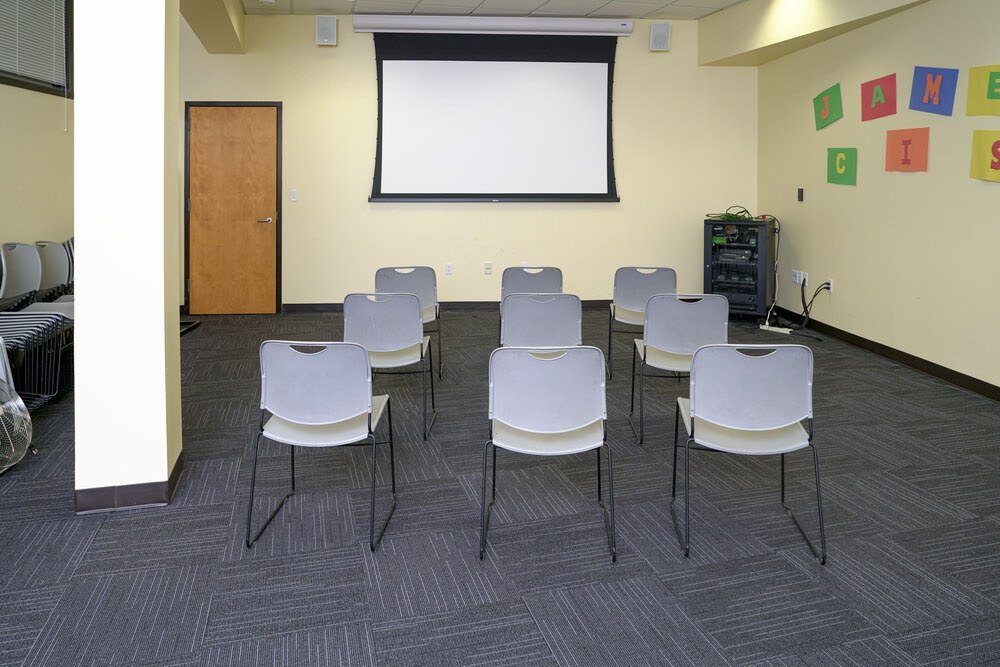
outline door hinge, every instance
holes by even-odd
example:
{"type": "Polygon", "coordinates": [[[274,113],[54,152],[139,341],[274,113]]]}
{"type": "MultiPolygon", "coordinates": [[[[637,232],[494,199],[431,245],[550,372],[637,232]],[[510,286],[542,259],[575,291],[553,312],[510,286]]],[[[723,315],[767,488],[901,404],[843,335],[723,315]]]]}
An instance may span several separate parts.
{"type": "Polygon", "coordinates": [[[186,291],[189,292],[190,292],[190,279],[186,279],[186,291]]]}

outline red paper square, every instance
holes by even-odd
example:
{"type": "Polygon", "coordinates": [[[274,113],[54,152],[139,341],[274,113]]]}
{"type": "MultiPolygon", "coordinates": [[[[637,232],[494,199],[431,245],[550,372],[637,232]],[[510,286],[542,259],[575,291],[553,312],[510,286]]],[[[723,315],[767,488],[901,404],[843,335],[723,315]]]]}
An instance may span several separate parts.
{"type": "Polygon", "coordinates": [[[896,74],[886,76],[866,82],[861,85],[861,120],[866,121],[896,114],[896,74]]]}

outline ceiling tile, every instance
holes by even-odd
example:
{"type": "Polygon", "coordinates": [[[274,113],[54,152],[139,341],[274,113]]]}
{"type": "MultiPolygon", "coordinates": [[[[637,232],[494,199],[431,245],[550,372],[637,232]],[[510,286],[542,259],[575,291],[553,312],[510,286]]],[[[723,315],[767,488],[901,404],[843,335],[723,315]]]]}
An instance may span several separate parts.
{"type": "Polygon", "coordinates": [[[420,4],[428,4],[437,6],[460,7],[466,8],[470,11],[482,4],[482,0],[420,0],[420,4]]]}
{"type": "Polygon", "coordinates": [[[652,12],[662,9],[666,5],[662,2],[648,3],[634,2],[630,2],[622,0],[613,0],[587,16],[594,17],[625,18],[641,18],[652,12]]]}
{"type": "Polygon", "coordinates": [[[432,5],[422,2],[413,10],[413,14],[428,15],[469,15],[473,9],[469,7],[462,7],[439,5],[432,5]]]}
{"type": "Polygon", "coordinates": [[[286,14],[290,12],[290,0],[276,0],[274,4],[260,2],[257,0],[243,0],[244,8],[246,14],[286,14]]]}
{"type": "Polygon", "coordinates": [[[597,10],[608,3],[608,0],[550,0],[535,10],[534,14],[539,15],[552,15],[578,17],[579,16],[585,16],[597,10]]]}
{"type": "Polygon", "coordinates": [[[355,4],[355,13],[364,14],[410,14],[415,6],[416,2],[385,2],[378,0],[357,0],[355,4]]]}
{"type": "Polygon", "coordinates": [[[292,0],[292,13],[297,14],[349,14],[353,11],[354,5],[353,0],[292,0]]]}
{"type": "Polygon", "coordinates": [[[505,14],[513,12],[518,12],[523,15],[537,9],[543,5],[546,0],[484,0],[483,4],[478,8],[477,13],[481,10],[499,11],[505,14]]]}
{"type": "Polygon", "coordinates": [[[651,19],[673,19],[680,20],[700,18],[719,10],[703,7],[691,7],[674,4],[666,7],[661,10],[655,11],[645,16],[644,18],[651,19]]]}
{"type": "Polygon", "coordinates": [[[521,17],[525,15],[524,10],[519,10],[491,8],[485,8],[479,7],[472,12],[473,15],[482,16],[516,16],[521,17]]]}

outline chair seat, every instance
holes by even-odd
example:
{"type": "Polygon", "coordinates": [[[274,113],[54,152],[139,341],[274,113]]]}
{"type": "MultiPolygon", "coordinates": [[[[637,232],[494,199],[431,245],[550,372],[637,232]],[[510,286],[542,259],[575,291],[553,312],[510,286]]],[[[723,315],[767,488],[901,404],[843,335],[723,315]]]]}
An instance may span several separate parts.
{"type": "MultiPolygon", "coordinates": [[[[369,437],[368,420],[368,413],[366,412],[352,418],[331,424],[313,425],[298,424],[272,415],[265,424],[263,430],[264,436],[271,440],[287,444],[310,447],[320,447],[353,444],[369,437]]],[[[388,395],[372,396],[371,429],[375,430],[388,401],[388,395]]]]}
{"type": "Polygon", "coordinates": [[[611,306],[612,313],[615,320],[627,324],[638,326],[644,326],[644,312],[628,309],[619,305],[615,305],[612,301],[611,306]]]}
{"type": "MultiPolygon", "coordinates": [[[[695,419],[696,432],[694,440],[696,444],[716,450],[745,455],[767,455],[789,453],[809,446],[808,434],[801,423],[795,423],[781,428],[762,431],[751,431],[728,428],[699,419],[695,419]]],[[[690,436],[691,430],[690,399],[679,397],[677,400],[685,428],[690,436]]]]}
{"type": "Polygon", "coordinates": [[[421,345],[415,345],[401,350],[386,352],[368,351],[371,368],[375,369],[396,368],[410,365],[421,361],[422,354],[426,354],[429,346],[430,336],[423,336],[421,345]]]}
{"type": "Polygon", "coordinates": [[[426,324],[435,321],[437,318],[437,312],[436,306],[432,305],[422,309],[422,322],[426,324]]]}
{"type": "Polygon", "coordinates": [[[74,303],[70,302],[38,302],[30,305],[19,312],[46,313],[60,314],[70,319],[74,319],[74,303]]]}
{"type": "Polygon", "coordinates": [[[635,344],[639,358],[645,361],[647,365],[663,370],[682,372],[690,372],[693,355],[676,354],[664,351],[657,348],[644,346],[642,339],[634,339],[635,344]]]}
{"type": "Polygon", "coordinates": [[[603,420],[597,420],[591,424],[575,430],[561,433],[537,433],[516,428],[493,419],[493,444],[509,451],[537,455],[564,455],[588,451],[601,447],[604,442],[603,420]]]}

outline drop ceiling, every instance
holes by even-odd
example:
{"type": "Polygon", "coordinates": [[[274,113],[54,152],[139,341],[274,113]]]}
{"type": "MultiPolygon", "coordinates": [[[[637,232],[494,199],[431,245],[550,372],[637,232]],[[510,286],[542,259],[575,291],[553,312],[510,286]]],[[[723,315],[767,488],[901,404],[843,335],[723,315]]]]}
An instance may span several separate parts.
{"type": "Polygon", "coordinates": [[[269,3],[258,0],[243,0],[245,14],[398,14],[575,17],[671,19],[697,19],[745,0],[672,0],[668,1],[596,0],[275,0],[269,3]]]}

